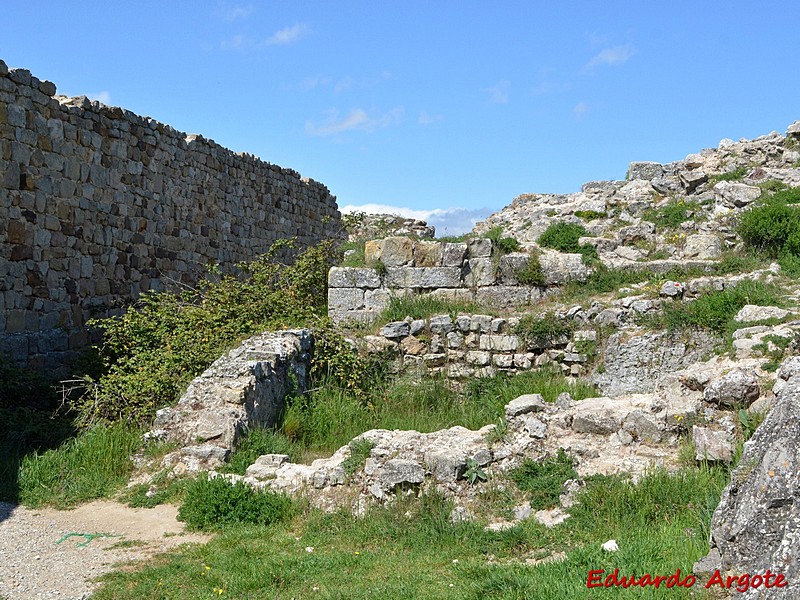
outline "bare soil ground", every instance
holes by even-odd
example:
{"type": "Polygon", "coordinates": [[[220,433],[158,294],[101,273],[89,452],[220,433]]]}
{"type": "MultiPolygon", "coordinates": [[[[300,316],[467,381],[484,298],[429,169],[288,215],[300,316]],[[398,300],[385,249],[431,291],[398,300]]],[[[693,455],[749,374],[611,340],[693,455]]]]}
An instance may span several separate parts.
{"type": "Polygon", "coordinates": [[[182,544],[207,542],[210,536],[186,533],[181,522],[177,521],[177,507],[162,505],[152,509],[133,508],[111,501],[95,501],[68,511],[49,509],[31,509],[0,503],[0,597],[10,600],[47,599],[87,599],[96,585],[93,580],[127,562],[144,559],[182,544]]]}

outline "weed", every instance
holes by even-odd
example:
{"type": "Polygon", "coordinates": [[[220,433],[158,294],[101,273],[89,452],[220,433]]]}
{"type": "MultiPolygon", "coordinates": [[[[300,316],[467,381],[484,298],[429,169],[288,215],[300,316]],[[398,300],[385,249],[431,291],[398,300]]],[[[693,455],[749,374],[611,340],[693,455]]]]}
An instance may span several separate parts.
{"type": "Polygon", "coordinates": [[[245,474],[247,468],[254,463],[259,456],[266,454],[287,454],[293,459],[298,457],[292,455],[294,448],[289,439],[284,435],[270,428],[251,428],[239,440],[237,447],[230,457],[229,462],[220,469],[221,472],[233,473],[241,475],[245,474]]]}
{"type": "Polygon", "coordinates": [[[426,294],[424,295],[412,295],[400,297],[392,296],[388,306],[380,315],[377,322],[384,323],[403,320],[407,317],[414,319],[424,319],[434,315],[458,313],[475,313],[480,309],[476,303],[454,300],[450,300],[426,294]]]}
{"type": "Polygon", "coordinates": [[[27,456],[22,459],[19,471],[19,494],[21,502],[30,506],[53,505],[59,507],[67,507],[93,499],[105,497],[125,484],[133,468],[130,458],[141,442],[140,432],[124,423],[107,427],[98,425],[69,440],[57,449],[27,456]]]}
{"type": "Polygon", "coordinates": [[[714,175],[709,178],[709,185],[712,186],[717,183],[723,181],[730,181],[728,182],[741,181],[748,174],[748,167],[739,167],[731,171],[714,175]]]}
{"type": "Polygon", "coordinates": [[[540,286],[545,284],[545,280],[538,254],[534,253],[531,253],[523,268],[516,272],[516,277],[518,282],[524,285],[533,285],[540,286]]]}
{"type": "Polygon", "coordinates": [[[466,481],[471,485],[475,484],[479,481],[486,481],[488,478],[484,470],[482,469],[480,464],[474,458],[468,458],[466,462],[466,469],[463,476],[466,481]]]}
{"type": "Polygon", "coordinates": [[[511,478],[520,490],[528,493],[531,507],[537,510],[548,509],[558,504],[563,485],[568,480],[577,478],[573,459],[565,453],[563,449],[559,449],[557,457],[547,458],[540,462],[536,462],[530,459],[526,459],[521,466],[510,473],[511,478]]]}
{"type": "Polygon", "coordinates": [[[608,213],[591,210],[579,210],[574,213],[575,216],[582,219],[586,221],[591,221],[603,218],[606,218],[607,214],[608,213]]]}
{"type": "Polygon", "coordinates": [[[528,314],[522,318],[516,328],[516,332],[523,340],[529,348],[545,348],[560,344],[566,343],[574,328],[573,324],[565,319],[560,318],[551,311],[542,315],[528,314]]]}
{"type": "Polygon", "coordinates": [[[216,530],[238,524],[268,525],[289,518],[292,513],[292,501],[286,496],[266,491],[257,491],[242,482],[232,484],[223,477],[210,478],[205,473],[189,485],[183,505],[179,508],[178,519],[185,522],[188,528],[194,530],[216,530]]]}
{"type": "Polygon", "coordinates": [[[350,455],[343,461],[342,466],[347,476],[351,476],[360,468],[364,465],[374,447],[374,443],[370,439],[363,438],[351,441],[349,445],[350,451],[350,455]]]}
{"type": "Polygon", "coordinates": [[[485,238],[492,240],[494,248],[502,255],[517,251],[520,247],[520,243],[513,237],[502,237],[502,226],[497,226],[492,228],[485,233],[485,238]]]}
{"type": "Polygon", "coordinates": [[[700,205],[695,201],[673,200],[658,208],[652,208],[645,211],[642,218],[655,224],[658,229],[669,229],[678,227],[680,224],[690,219],[700,209],[700,205]]]}

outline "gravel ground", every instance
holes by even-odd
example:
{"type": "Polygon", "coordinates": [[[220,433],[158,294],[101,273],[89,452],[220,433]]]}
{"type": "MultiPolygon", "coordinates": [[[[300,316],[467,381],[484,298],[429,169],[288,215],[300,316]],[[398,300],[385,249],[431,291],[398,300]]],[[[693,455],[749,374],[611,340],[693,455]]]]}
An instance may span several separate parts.
{"type": "Polygon", "coordinates": [[[206,542],[210,536],[183,533],[183,524],[176,520],[177,508],[165,505],[150,509],[134,509],[111,501],[99,501],[83,505],[72,511],[46,509],[32,510],[0,502],[0,597],[9,600],[56,599],[73,600],[88,598],[96,584],[92,581],[121,563],[146,558],[188,542],[206,542]],[[90,535],[66,537],[72,533],[90,535]],[[105,534],[95,538],[90,534],[105,534]]]}

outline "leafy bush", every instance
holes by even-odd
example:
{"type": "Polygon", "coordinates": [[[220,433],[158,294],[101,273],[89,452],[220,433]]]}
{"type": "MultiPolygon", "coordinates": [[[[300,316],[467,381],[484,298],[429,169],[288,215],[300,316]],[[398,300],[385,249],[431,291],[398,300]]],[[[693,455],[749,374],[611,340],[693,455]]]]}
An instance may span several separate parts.
{"type": "Polygon", "coordinates": [[[139,424],[149,422],[156,410],[175,401],[189,381],[240,340],[265,330],[307,325],[326,315],[327,273],[337,254],[331,240],[305,250],[289,267],[279,262],[279,254],[291,245],[287,242],[275,243],[269,253],[252,262],[239,264],[240,275],[208,276],[194,289],[178,292],[152,292],[143,294],[138,303],[122,316],[91,322],[103,331],[103,344],[98,348],[105,372],[98,380],[86,377],[84,393],[69,400],[76,412],[78,424],[85,427],[94,423],[120,421],[139,424]]]}
{"type": "Polygon", "coordinates": [[[520,247],[520,243],[513,237],[502,237],[502,226],[496,226],[485,233],[485,238],[492,240],[495,249],[501,254],[506,254],[517,251],[520,247]]]}
{"type": "Polygon", "coordinates": [[[574,212],[575,216],[584,220],[589,221],[596,220],[602,218],[604,218],[608,215],[604,212],[600,212],[592,210],[580,210],[574,212]]]}
{"type": "Polygon", "coordinates": [[[742,215],[738,225],[737,231],[747,246],[766,253],[770,257],[775,258],[783,256],[800,256],[800,211],[795,207],[774,197],[766,202],[747,211],[742,215]]]}
{"type": "Polygon", "coordinates": [[[571,335],[574,328],[572,323],[560,318],[551,312],[543,314],[526,314],[520,321],[516,328],[516,333],[524,340],[528,347],[535,348],[545,348],[559,342],[565,337],[571,335]]]}
{"type": "Polygon", "coordinates": [[[538,254],[531,253],[523,268],[515,273],[518,282],[524,285],[535,285],[540,286],[545,284],[545,280],[538,254]]]}
{"type": "Polygon", "coordinates": [[[542,234],[538,240],[540,246],[553,249],[565,253],[578,253],[582,254],[585,262],[597,259],[597,249],[590,245],[583,245],[579,243],[579,239],[588,235],[588,233],[582,225],[576,223],[562,222],[558,222],[550,225],[542,234]]]}
{"type": "Polygon", "coordinates": [[[215,530],[238,524],[268,525],[288,518],[292,513],[292,501],[286,496],[266,491],[257,491],[242,482],[232,484],[222,477],[210,479],[204,473],[188,486],[184,502],[179,510],[178,519],[185,522],[188,528],[194,530],[215,530]]]}
{"type": "Polygon", "coordinates": [[[537,510],[549,509],[558,504],[563,485],[568,479],[577,479],[577,473],[573,466],[573,459],[565,453],[563,449],[559,449],[557,456],[538,462],[526,458],[522,465],[510,473],[511,478],[516,484],[519,489],[529,494],[531,508],[537,510]]]}
{"type": "Polygon", "coordinates": [[[655,224],[657,228],[673,228],[677,227],[682,223],[690,219],[695,212],[699,210],[700,206],[697,202],[693,201],[676,200],[669,202],[662,207],[649,209],[645,211],[642,218],[655,224]]]}

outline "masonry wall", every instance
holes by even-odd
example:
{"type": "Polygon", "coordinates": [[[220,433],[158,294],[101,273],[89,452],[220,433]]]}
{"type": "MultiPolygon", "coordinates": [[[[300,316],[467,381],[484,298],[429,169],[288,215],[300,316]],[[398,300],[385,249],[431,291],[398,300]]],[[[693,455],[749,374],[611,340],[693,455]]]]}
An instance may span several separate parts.
{"type": "Polygon", "coordinates": [[[192,284],[207,264],[248,260],[266,251],[275,240],[296,236],[302,248],[337,232],[340,218],[335,199],[324,185],[250,155],[234,153],[198,135],[187,135],[150,118],[85,99],[56,96],[55,84],[37,79],[24,69],[10,69],[0,60],[0,355],[44,369],[59,368],[87,342],[84,324],[91,317],[118,313],[144,290],[161,289],[170,281],[192,284]]]}

